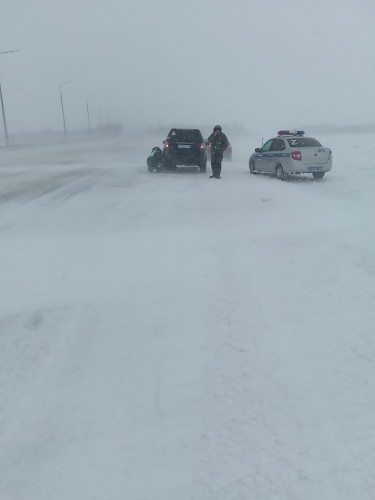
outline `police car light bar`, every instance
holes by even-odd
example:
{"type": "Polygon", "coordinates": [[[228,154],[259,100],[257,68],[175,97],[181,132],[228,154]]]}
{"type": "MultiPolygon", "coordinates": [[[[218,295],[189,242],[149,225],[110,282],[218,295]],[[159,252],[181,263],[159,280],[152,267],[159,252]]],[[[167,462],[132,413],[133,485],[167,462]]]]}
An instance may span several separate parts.
{"type": "Polygon", "coordinates": [[[282,130],[278,131],[278,133],[279,136],[286,135],[296,135],[300,136],[304,135],[305,132],[301,130],[282,130]]]}

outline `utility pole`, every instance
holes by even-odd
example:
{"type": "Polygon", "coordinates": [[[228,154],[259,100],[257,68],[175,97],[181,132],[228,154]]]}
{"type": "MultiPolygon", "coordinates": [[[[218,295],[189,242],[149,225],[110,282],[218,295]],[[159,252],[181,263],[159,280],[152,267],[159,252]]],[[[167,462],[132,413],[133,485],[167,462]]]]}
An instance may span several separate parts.
{"type": "MultiPolygon", "coordinates": [[[[4,128],[5,141],[7,148],[9,145],[9,138],[6,120],[5,112],[4,103],[1,85],[1,81],[0,83],[0,97],[2,113],[3,122],[4,128]]],[[[9,50],[11,51],[6,51],[0,52],[0,55],[10,53],[17,52],[20,50],[9,50]]]]}
{"type": "Polygon", "coordinates": [[[62,90],[62,86],[66,84],[72,83],[72,80],[68,80],[70,81],[65,81],[61,83],[60,83],[59,87],[60,91],[60,100],[62,112],[63,123],[64,131],[65,141],[67,141],[67,130],[65,118],[64,106],[63,99],[62,90]]]}
{"type": "Polygon", "coordinates": [[[87,118],[88,128],[88,132],[89,136],[91,135],[91,131],[90,118],[89,107],[89,103],[87,99],[87,118]]]}
{"type": "Polygon", "coordinates": [[[102,125],[102,119],[101,110],[99,106],[99,116],[100,132],[102,133],[103,126],[102,125]]]}
{"type": "Polygon", "coordinates": [[[2,113],[3,121],[5,138],[5,142],[7,147],[9,147],[9,138],[8,133],[6,120],[4,107],[3,96],[2,92],[1,83],[0,84],[0,94],[2,113]]]}
{"type": "Polygon", "coordinates": [[[63,99],[62,95],[61,86],[60,84],[60,97],[62,113],[63,121],[64,133],[65,139],[67,142],[67,134],[66,125],[64,109],[63,99]]]}

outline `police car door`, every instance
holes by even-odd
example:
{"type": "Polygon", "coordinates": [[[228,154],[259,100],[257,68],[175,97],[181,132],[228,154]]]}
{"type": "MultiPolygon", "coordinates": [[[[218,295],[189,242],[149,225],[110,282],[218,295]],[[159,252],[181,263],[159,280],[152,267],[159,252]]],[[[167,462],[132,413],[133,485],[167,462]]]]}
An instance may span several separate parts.
{"type": "Polygon", "coordinates": [[[270,159],[271,151],[270,151],[273,141],[273,139],[271,139],[266,142],[262,147],[259,154],[257,156],[257,165],[255,166],[256,170],[262,171],[265,172],[270,172],[271,166],[270,164],[271,158],[270,159]]]}
{"type": "Polygon", "coordinates": [[[283,140],[277,138],[272,140],[272,143],[270,147],[270,159],[269,163],[270,173],[275,173],[277,165],[281,162],[281,158],[286,154],[282,152],[285,150],[285,145],[283,140]]]}

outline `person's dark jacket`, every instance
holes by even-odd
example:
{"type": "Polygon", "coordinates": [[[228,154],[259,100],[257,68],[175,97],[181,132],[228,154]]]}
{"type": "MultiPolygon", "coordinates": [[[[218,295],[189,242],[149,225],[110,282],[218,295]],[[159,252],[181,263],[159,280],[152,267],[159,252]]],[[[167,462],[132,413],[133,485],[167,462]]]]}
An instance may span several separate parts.
{"type": "Polygon", "coordinates": [[[162,152],[160,148],[158,147],[153,147],[152,151],[151,152],[151,156],[153,156],[154,157],[156,161],[160,162],[162,159],[162,152]]]}
{"type": "Polygon", "coordinates": [[[208,137],[208,141],[210,145],[211,143],[211,156],[217,157],[221,157],[222,158],[224,152],[228,146],[229,142],[225,134],[221,132],[218,134],[213,133],[208,137]]]}
{"type": "Polygon", "coordinates": [[[152,150],[150,155],[147,159],[147,167],[148,165],[150,171],[153,169],[155,169],[162,164],[162,152],[160,148],[155,146],[152,150]]]}

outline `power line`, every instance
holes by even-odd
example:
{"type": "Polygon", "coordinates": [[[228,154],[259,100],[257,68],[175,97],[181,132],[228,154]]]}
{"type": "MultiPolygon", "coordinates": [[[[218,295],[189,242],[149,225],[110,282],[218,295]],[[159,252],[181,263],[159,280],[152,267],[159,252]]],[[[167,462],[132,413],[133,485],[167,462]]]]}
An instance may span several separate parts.
{"type": "Polygon", "coordinates": [[[2,82],[4,82],[10,87],[20,93],[28,96],[33,98],[42,99],[40,100],[54,101],[55,99],[51,97],[42,96],[29,92],[28,90],[22,89],[5,78],[0,74],[0,78],[2,82]]]}

